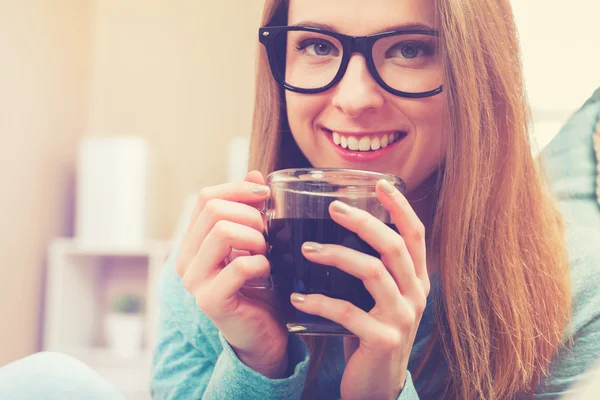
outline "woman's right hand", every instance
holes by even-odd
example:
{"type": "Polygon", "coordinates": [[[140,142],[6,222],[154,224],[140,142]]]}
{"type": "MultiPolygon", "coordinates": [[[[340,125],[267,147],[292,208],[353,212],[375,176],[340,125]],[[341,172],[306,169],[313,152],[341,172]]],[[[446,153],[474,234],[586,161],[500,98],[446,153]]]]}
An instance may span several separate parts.
{"type": "Polygon", "coordinates": [[[226,339],[243,363],[271,379],[282,378],[287,370],[287,330],[278,318],[272,291],[258,289],[251,291],[242,288],[249,279],[269,277],[270,265],[266,255],[267,246],[263,233],[265,229],[263,217],[258,208],[269,196],[269,190],[260,171],[249,172],[244,182],[231,183],[205,188],[201,193],[181,247],[181,251],[177,261],[177,272],[182,277],[184,286],[195,298],[198,306],[211,320],[226,339]],[[236,249],[237,257],[227,264],[232,249],[236,249]]]}

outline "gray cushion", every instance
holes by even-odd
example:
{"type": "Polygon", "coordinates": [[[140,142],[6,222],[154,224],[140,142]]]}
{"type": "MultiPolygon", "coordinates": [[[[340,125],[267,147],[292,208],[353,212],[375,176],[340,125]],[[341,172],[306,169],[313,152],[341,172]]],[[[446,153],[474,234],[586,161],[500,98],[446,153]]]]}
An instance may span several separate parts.
{"type": "Polygon", "coordinates": [[[599,88],[569,120],[554,139],[550,142],[542,154],[544,165],[549,175],[554,190],[559,199],[561,208],[567,220],[580,224],[600,229],[600,206],[596,195],[597,187],[597,167],[598,161],[594,150],[593,141],[594,132],[600,116],[600,90],[599,88]]]}

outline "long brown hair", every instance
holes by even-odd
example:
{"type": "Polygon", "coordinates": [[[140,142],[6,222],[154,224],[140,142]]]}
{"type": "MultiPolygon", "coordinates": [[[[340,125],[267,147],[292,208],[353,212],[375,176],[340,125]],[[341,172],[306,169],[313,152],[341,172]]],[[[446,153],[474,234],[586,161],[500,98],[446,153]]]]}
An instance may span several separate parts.
{"type": "MultiPolygon", "coordinates": [[[[529,139],[529,109],[525,98],[517,36],[509,0],[437,0],[438,23],[441,34],[445,75],[444,89],[448,100],[448,146],[438,188],[436,210],[429,246],[434,249],[440,264],[441,305],[437,311],[435,340],[440,341],[450,373],[446,396],[457,398],[503,398],[529,393],[547,372],[551,358],[559,345],[570,314],[570,289],[562,220],[539,167],[532,157],[529,139]]],[[[249,166],[266,174],[280,168],[304,166],[308,164],[290,134],[282,92],[271,75],[264,49],[259,45],[256,97],[249,166]]],[[[287,23],[287,0],[266,0],[262,23],[287,23]]],[[[312,354],[309,376],[314,378],[325,346],[324,339],[306,339],[312,354]]]]}

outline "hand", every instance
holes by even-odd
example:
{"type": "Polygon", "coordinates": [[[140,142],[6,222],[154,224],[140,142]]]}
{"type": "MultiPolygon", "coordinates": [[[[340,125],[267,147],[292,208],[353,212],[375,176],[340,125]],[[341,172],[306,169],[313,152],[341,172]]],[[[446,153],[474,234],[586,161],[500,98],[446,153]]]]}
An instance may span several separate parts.
{"type": "Polygon", "coordinates": [[[404,196],[386,181],[380,181],[377,186],[377,196],[391,215],[400,235],[368,213],[339,202],[331,203],[330,214],[335,222],[356,233],[381,255],[381,259],[341,246],[307,243],[303,245],[303,254],[309,260],[320,264],[334,266],[362,280],[366,288],[373,297],[376,304],[370,312],[366,312],[348,302],[320,295],[292,296],[292,304],[301,311],[326,318],[343,326],[358,337],[354,339],[345,339],[344,344],[347,363],[340,387],[342,399],[396,399],[404,386],[409,358],[419,323],[425,308],[430,285],[426,267],[426,257],[424,227],[404,196]]]}
{"type": "Polygon", "coordinates": [[[264,223],[262,215],[256,208],[270,196],[263,177],[258,171],[250,172],[244,182],[225,184],[204,189],[201,193],[182,244],[181,251],[177,261],[177,272],[182,278],[185,289],[195,297],[197,305],[211,320],[227,340],[241,361],[253,369],[270,378],[281,378],[287,369],[287,330],[278,318],[271,291],[241,289],[248,280],[267,277],[270,273],[270,264],[265,256],[267,247],[264,236],[264,223]],[[237,256],[227,265],[226,260],[231,255],[232,247],[236,249],[237,256]]]}

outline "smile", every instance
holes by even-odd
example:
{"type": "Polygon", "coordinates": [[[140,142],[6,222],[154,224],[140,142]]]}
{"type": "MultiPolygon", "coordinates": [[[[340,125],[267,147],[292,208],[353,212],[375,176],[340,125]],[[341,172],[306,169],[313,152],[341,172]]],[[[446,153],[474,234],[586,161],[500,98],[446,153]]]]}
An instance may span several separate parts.
{"type": "Polygon", "coordinates": [[[326,132],[330,134],[334,144],[340,147],[351,151],[368,152],[374,152],[387,147],[405,137],[408,133],[401,131],[393,132],[371,133],[373,134],[363,133],[343,133],[326,129],[326,132]]]}
{"type": "Polygon", "coordinates": [[[403,132],[387,133],[371,135],[356,136],[348,134],[344,134],[332,131],[333,142],[340,147],[354,151],[360,151],[365,152],[372,151],[376,151],[382,148],[385,148],[406,135],[407,134],[403,132]]]}

